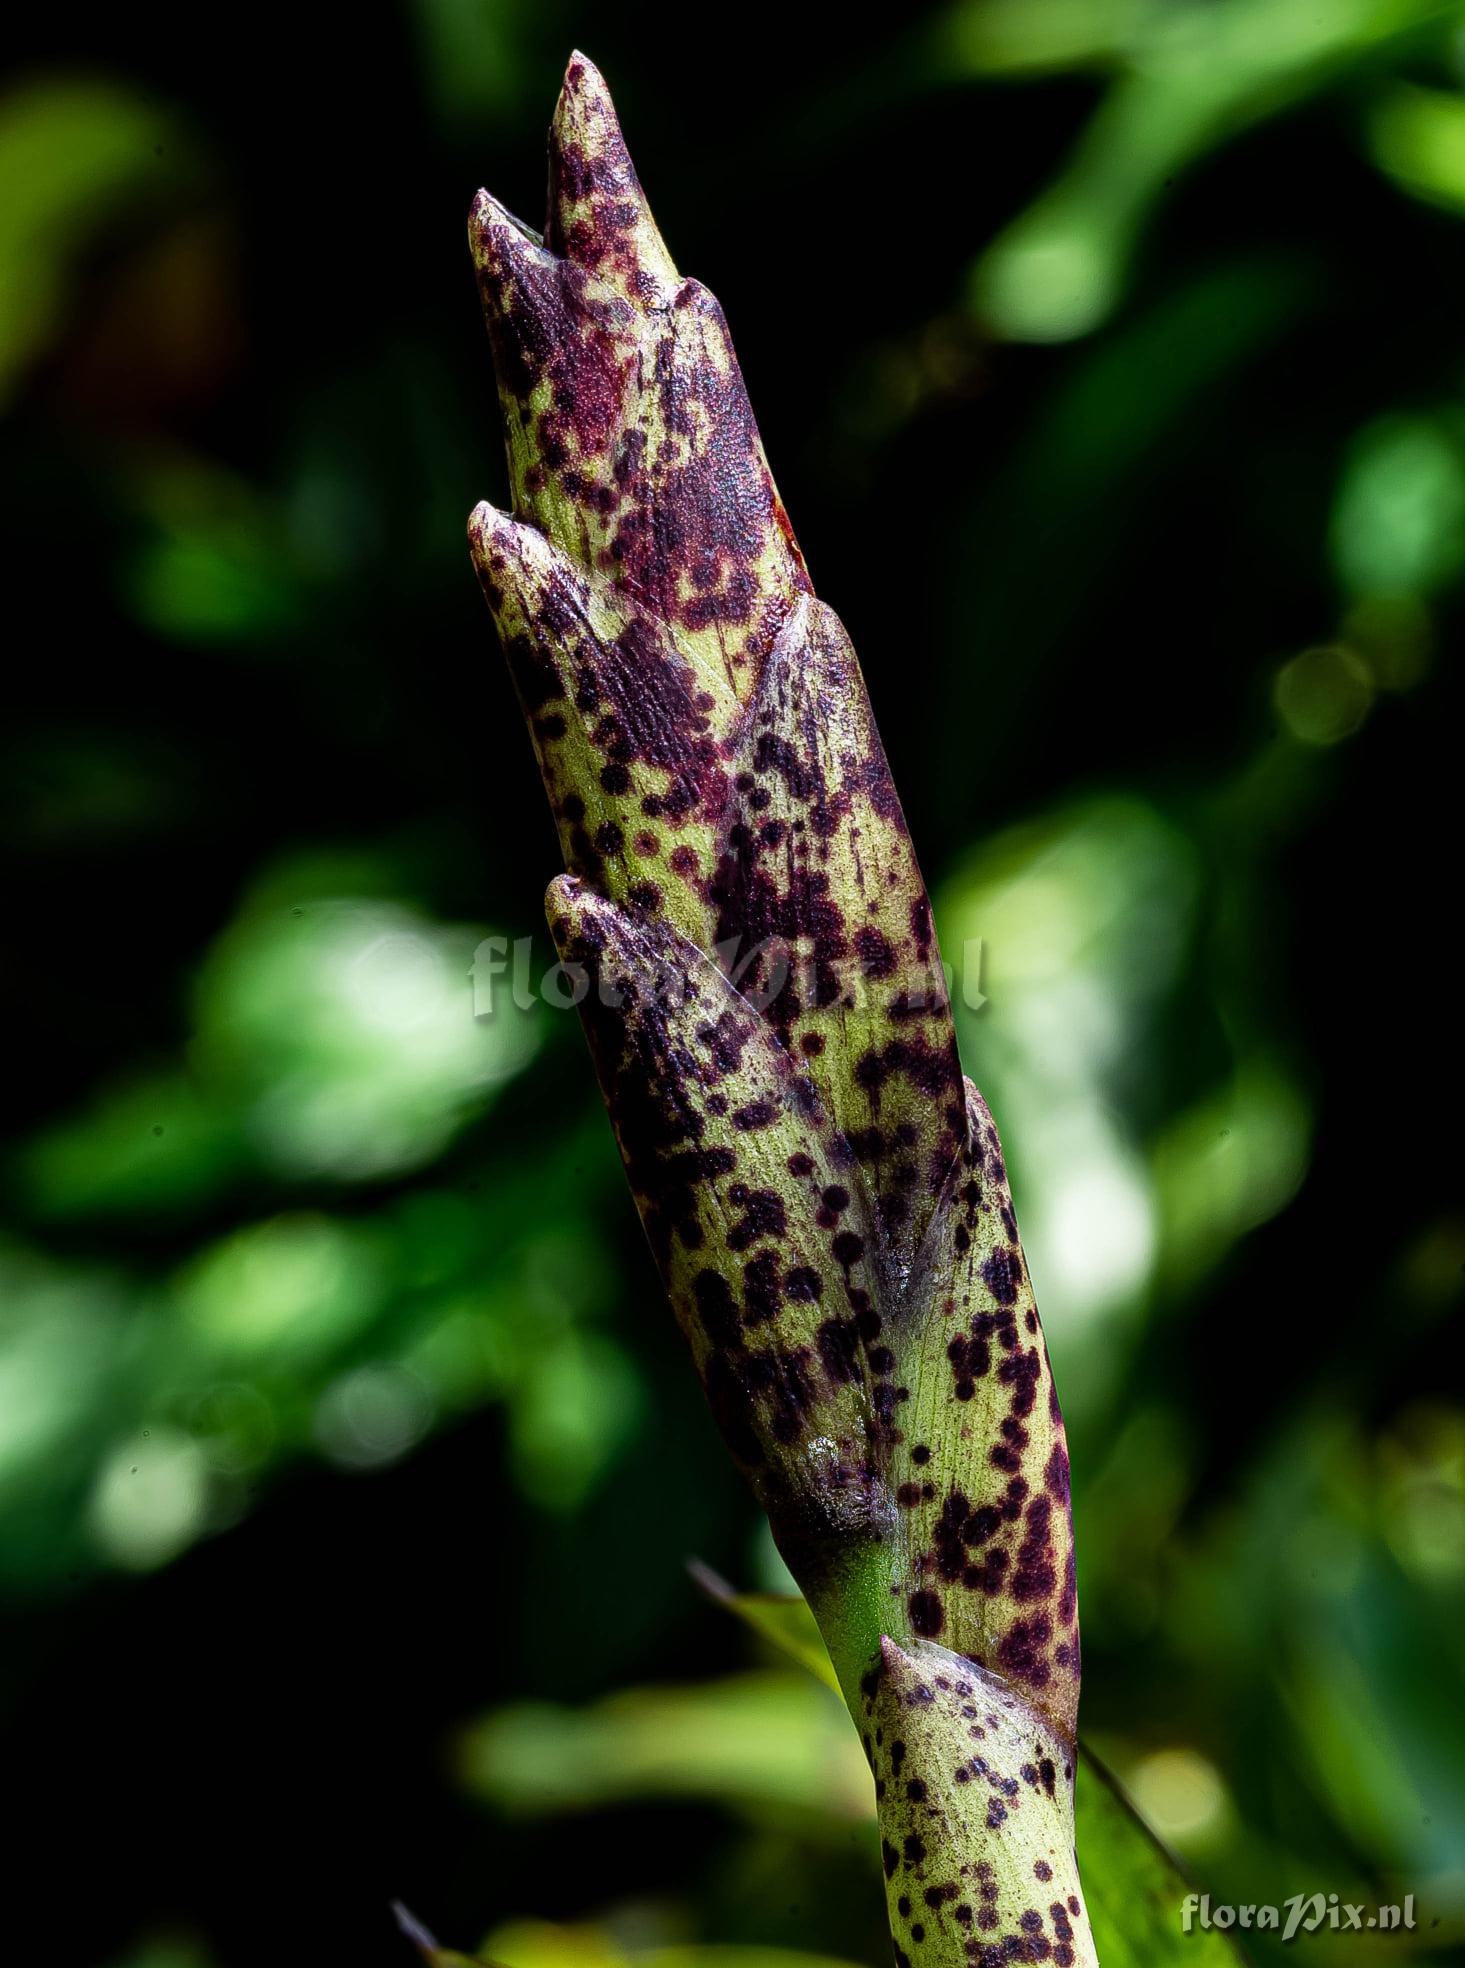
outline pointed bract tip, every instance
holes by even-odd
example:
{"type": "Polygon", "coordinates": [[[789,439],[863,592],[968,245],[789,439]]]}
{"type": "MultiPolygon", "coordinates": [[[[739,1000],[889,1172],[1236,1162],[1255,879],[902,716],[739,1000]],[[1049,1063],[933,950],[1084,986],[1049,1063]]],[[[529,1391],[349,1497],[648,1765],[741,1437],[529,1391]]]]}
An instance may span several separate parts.
{"type": "Polygon", "coordinates": [[[603,77],[593,63],[576,51],[569,60],[551,121],[552,154],[572,146],[579,152],[597,154],[611,147],[624,154],[624,140],[613,101],[603,77]]]}
{"type": "Polygon", "coordinates": [[[880,1654],[883,1667],[888,1672],[896,1671],[911,1666],[910,1657],[900,1645],[888,1635],[882,1635],[880,1642],[880,1654]]]}
{"type": "Polygon", "coordinates": [[[499,577],[526,596],[543,591],[544,584],[558,578],[581,579],[573,563],[532,521],[519,519],[483,500],[470,513],[466,527],[470,551],[481,578],[499,577]]]}
{"type": "Polygon", "coordinates": [[[644,955],[645,924],[631,908],[611,900],[579,877],[563,873],[548,884],[543,905],[552,937],[563,958],[590,959],[598,964],[610,956],[617,965],[635,965],[644,955]]]}
{"type": "Polygon", "coordinates": [[[467,531],[470,547],[476,556],[485,551],[496,540],[502,537],[504,529],[513,524],[510,517],[487,501],[481,501],[471,510],[467,524],[467,531]]]}
{"type": "Polygon", "coordinates": [[[589,139],[600,145],[608,141],[625,154],[625,145],[619,119],[609,87],[597,66],[579,50],[574,50],[568,62],[551,122],[552,137],[563,143],[572,139],[583,144],[589,139]]]}
{"type": "Polygon", "coordinates": [[[550,196],[546,240],[558,253],[609,279],[633,302],[649,301],[659,288],[678,285],[679,275],[659,233],[632,163],[610,91],[596,66],[576,50],[568,64],[550,129],[550,196]]]}
{"type": "MultiPolygon", "coordinates": [[[[710,957],[673,926],[632,902],[613,900],[579,877],[563,875],[551,882],[545,894],[545,910],[552,938],[564,962],[585,966],[593,978],[619,986],[631,985],[633,998],[645,994],[680,1006],[693,979],[707,973],[718,975],[710,957]]],[[[623,1008],[625,1000],[612,996],[600,996],[606,1007],[623,1008]]]]}
{"type": "Polygon", "coordinates": [[[519,558],[513,552],[512,521],[509,516],[484,500],[474,507],[467,521],[467,534],[471,557],[481,577],[486,578],[501,571],[505,560],[519,558]]]}
{"type": "Polygon", "coordinates": [[[474,194],[469,206],[468,221],[470,240],[476,242],[477,236],[509,222],[509,216],[506,210],[493,195],[484,188],[479,188],[474,194]]]}
{"type": "Polygon", "coordinates": [[[545,892],[544,907],[552,928],[559,922],[573,929],[594,909],[595,902],[603,900],[578,877],[567,873],[556,876],[549,884],[545,892]]]}
{"type": "Polygon", "coordinates": [[[500,279],[520,277],[536,266],[552,264],[553,257],[545,248],[540,234],[513,214],[487,190],[479,189],[471,200],[468,217],[468,231],[470,250],[479,269],[500,279]]]}
{"type": "Polygon", "coordinates": [[[583,94],[592,94],[601,98],[608,108],[610,104],[609,92],[603,77],[595,63],[577,47],[571,51],[563,79],[557,111],[564,106],[567,97],[583,94]]]}

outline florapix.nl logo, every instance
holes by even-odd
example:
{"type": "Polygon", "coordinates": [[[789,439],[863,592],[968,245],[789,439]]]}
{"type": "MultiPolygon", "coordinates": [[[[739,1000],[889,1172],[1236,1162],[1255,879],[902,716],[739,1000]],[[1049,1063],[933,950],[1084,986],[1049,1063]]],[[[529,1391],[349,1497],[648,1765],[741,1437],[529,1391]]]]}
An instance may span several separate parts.
{"type": "Polygon", "coordinates": [[[1375,1906],[1343,1901],[1338,1893],[1295,1894],[1280,1904],[1214,1902],[1209,1894],[1190,1893],[1181,1904],[1181,1931],[1276,1930],[1284,1944],[1317,1932],[1416,1931],[1414,1895],[1406,1895],[1401,1903],[1375,1906]]]}
{"type": "MultiPolygon", "coordinates": [[[[560,1010],[582,1005],[594,990],[599,1001],[615,1009],[625,1004],[626,982],[613,965],[592,974],[587,966],[547,953],[538,938],[491,935],[477,944],[471,969],[474,1017],[488,1019],[509,1007],[526,1012],[541,1002],[560,1010]]],[[[776,939],[753,942],[735,936],[718,943],[710,953],[719,970],[756,1012],[766,1013],[790,987],[801,1004],[827,1003],[828,969],[822,961],[776,939]]],[[[982,988],[984,939],[972,938],[961,944],[957,962],[933,964],[924,976],[902,973],[897,992],[907,1015],[950,1001],[975,1013],[988,1002],[982,988]]],[[[637,991],[669,1006],[681,1003],[693,985],[693,974],[670,960],[650,976],[638,976],[637,991]]],[[[840,970],[839,998],[848,1009],[890,997],[890,986],[854,967],[840,970]]]]}

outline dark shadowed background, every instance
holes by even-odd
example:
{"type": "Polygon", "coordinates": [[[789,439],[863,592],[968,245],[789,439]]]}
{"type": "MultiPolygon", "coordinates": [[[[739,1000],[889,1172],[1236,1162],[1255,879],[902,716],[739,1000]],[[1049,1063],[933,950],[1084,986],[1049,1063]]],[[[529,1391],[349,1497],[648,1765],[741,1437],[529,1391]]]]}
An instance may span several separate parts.
{"type": "Polygon", "coordinates": [[[23,1807],[7,1847],[6,1958],[112,1968],[407,1963],[386,1904],[396,1894],[444,1938],[526,1968],[661,1968],[710,1943],[876,1963],[887,1949],[859,1751],[834,1700],[700,1598],[684,1560],[776,1587],[779,1567],[707,1418],[653,1276],[572,1014],[472,996],[480,940],[534,936],[531,976],[549,964],[539,897],[558,860],[544,799],[463,542],[469,505],[506,494],[494,392],[463,231],[479,183],[538,220],[546,121],[572,44],[603,67],[672,251],[725,302],[773,465],[820,590],[849,623],[967,996],[962,1051],[1001,1124],[1073,1443],[1088,1735],[1216,1900],[1416,1900],[1416,1932],[1259,1944],[1261,1961],[1441,1961],[1465,1932],[1465,1405],[1446,1363],[1465,1255],[1456,1163],[1461,610],[1465,562],[1465,10],[1408,0],[963,0],[858,24],[844,11],[430,0],[356,16],[266,5],[225,15],[31,8],[7,32],[18,58],[0,100],[0,494],[6,573],[7,1119],[0,1270],[0,1541],[6,1789],[23,1807]]]}

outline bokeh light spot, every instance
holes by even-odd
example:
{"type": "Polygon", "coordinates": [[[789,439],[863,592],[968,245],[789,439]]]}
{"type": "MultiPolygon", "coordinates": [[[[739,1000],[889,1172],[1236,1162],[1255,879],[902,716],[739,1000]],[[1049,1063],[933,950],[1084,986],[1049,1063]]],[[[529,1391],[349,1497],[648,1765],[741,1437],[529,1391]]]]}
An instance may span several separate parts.
{"type": "Polygon", "coordinates": [[[1465,565],[1465,457],[1456,435],[1439,420],[1416,416],[1391,416],[1368,426],[1353,443],[1338,489],[1332,520],[1332,551],[1339,578],[1352,593],[1364,595],[1431,594],[1453,580],[1465,565]]]}
{"type": "Polygon", "coordinates": [[[1128,1782],[1137,1805],[1160,1836],[1184,1847],[1196,1847],[1221,1829],[1229,1802],[1225,1785],[1214,1763],[1192,1748],[1169,1747],[1148,1754],[1130,1771],[1128,1782]]]}
{"type": "Polygon", "coordinates": [[[282,1345],[313,1351],[333,1344],[374,1316],[384,1284],[363,1234],[317,1214],[293,1213],[239,1231],[211,1247],[186,1271],[177,1288],[185,1313],[199,1334],[222,1348],[243,1352],[268,1351],[282,1345]]]}
{"type": "Polygon", "coordinates": [[[331,1383],[318,1404],[314,1426],[315,1438],[327,1457],[344,1467],[361,1469],[382,1466],[398,1459],[419,1441],[431,1425],[435,1408],[429,1390],[415,1374],[389,1363],[361,1366],[331,1383]]]}
{"type": "Polygon", "coordinates": [[[1333,746],[1359,729],[1368,715],[1374,692],[1368,668],[1353,650],[1340,644],[1306,650],[1286,663],[1275,677],[1274,700],[1279,717],[1288,732],[1302,743],[1318,747],[1333,746]]]}
{"type": "Polygon", "coordinates": [[[209,1500],[206,1456],[197,1444],[174,1430],[153,1428],[122,1441],[104,1461],[96,1479],[88,1513],[93,1536],[110,1561],[127,1570],[148,1571],[167,1563],[192,1543],[207,1526],[209,1500]]]}
{"type": "Polygon", "coordinates": [[[1087,335],[1106,318],[1118,293],[1119,273],[1113,249],[1097,225],[1080,212],[1051,215],[1039,211],[1023,221],[995,243],[980,262],[973,279],[973,297],[979,313],[991,331],[1008,340],[1036,343],[1058,343],[1087,335]]]}

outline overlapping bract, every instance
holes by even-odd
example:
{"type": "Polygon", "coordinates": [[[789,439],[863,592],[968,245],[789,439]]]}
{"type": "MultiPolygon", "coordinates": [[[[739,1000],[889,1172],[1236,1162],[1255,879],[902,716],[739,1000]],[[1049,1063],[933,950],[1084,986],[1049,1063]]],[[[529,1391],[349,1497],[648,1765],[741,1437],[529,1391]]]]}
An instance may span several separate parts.
{"type": "Polygon", "coordinates": [[[1073,1747],[999,1676],[935,1643],[916,1641],[908,1651],[887,1638],[866,1686],[866,1733],[880,1806],[883,1866],[897,1957],[917,1964],[1049,1962],[1060,1968],[1093,1959],[1072,1838],[1073,1747]]]}
{"type": "Polygon", "coordinates": [[[514,518],[480,505],[470,520],[471,547],[529,721],[570,873],[551,887],[550,920],[563,960],[585,979],[584,1013],[602,1085],[654,1254],[729,1448],[747,1471],[819,1619],[878,1776],[896,1739],[920,1746],[922,1795],[887,1772],[881,1813],[889,1839],[940,1837],[939,1883],[915,1869],[921,1893],[956,1884],[972,1914],[911,1919],[891,1874],[892,1928],[911,1960],[1090,1958],[1079,1912],[1032,1930],[1013,1866],[1047,1864],[1076,1901],[1071,1849],[1072,1748],[1079,1665],[1066,1447],[994,1126],[961,1067],[927,899],[854,654],[838,618],[816,598],[768,469],[721,311],[703,287],[679,276],[654,226],[600,76],[576,55],[551,130],[550,212],[543,242],[480,192],[469,224],[505,411],[514,518]],[[944,1700],[892,1737],[931,1650],[961,1660],[995,1720],[968,1719],[944,1700]],[[965,1816],[973,1735],[995,1730],[987,1765],[1031,1797],[1025,1809],[965,1816]]]}

